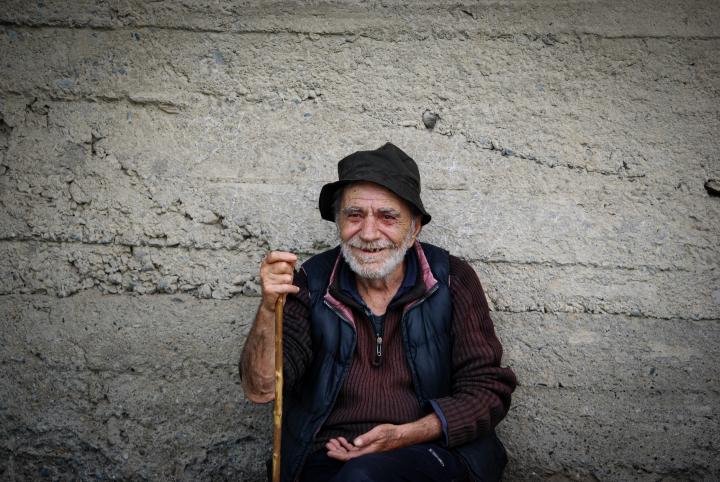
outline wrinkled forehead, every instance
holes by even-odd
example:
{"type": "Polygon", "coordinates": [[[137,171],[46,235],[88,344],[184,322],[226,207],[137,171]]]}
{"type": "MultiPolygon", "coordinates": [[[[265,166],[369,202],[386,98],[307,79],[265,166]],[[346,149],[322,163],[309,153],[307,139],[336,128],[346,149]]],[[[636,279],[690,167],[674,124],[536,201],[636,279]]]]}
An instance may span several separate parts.
{"type": "Polygon", "coordinates": [[[377,184],[369,182],[359,182],[346,186],[343,192],[341,206],[342,209],[352,207],[352,208],[380,210],[392,209],[407,214],[411,213],[411,208],[407,202],[389,190],[377,184]]]}

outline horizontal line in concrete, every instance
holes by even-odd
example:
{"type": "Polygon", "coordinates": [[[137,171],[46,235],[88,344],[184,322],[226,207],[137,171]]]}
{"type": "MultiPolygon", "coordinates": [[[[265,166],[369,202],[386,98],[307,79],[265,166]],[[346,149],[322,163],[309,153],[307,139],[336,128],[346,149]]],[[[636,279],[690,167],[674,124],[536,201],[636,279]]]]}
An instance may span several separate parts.
{"type": "Polygon", "coordinates": [[[115,5],[75,2],[71,5],[55,0],[47,0],[40,7],[23,1],[8,2],[0,19],[9,24],[40,25],[57,25],[73,28],[165,28],[205,33],[228,31],[271,33],[288,31],[321,34],[362,34],[395,39],[411,35],[419,39],[436,35],[446,36],[450,33],[467,35],[480,31],[497,33],[544,30],[554,33],[589,31],[597,35],[618,36],[654,36],[661,35],[673,37],[716,35],[713,25],[720,13],[713,2],[664,1],[660,4],[649,0],[624,3],[609,1],[563,1],[550,3],[541,1],[475,2],[385,2],[380,6],[347,2],[312,4],[284,1],[260,2],[239,7],[221,3],[209,5],[177,4],[158,6],[151,4],[125,4],[115,5]]]}
{"type": "MultiPolygon", "coordinates": [[[[38,30],[44,29],[51,30],[114,32],[161,31],[206,34],[220,34],[237,36],[250,35],[274,35],[278,34],[301,35],[315,35],[319,38],[329,38],[358,36],[377,41],[390,41],[394,43],[446,40],[447,35],[437,36],[431,32],[405,31],[383,33],[372,27],[333,31],[328,32],[320,28],[297,29],[290,27],[270,27],[262,29],[252,28],[213,28],[172,26],[141,23],[133,25],[75,25],[59,23],[35,23],[0,20],[0,26],[17,29],[38,30]]],[[[719,35],[649,34],[606,34],[595,31],[570,28],[564,29],[545,28],[543,29],[512,30],[505,32],[494,32],[486,30],[448,29],[459,38],[470,34],[473,39],[489,40],[509,38],[526,35],[546,35],[550,33],[554,35],[580,37],[584,36],[610,40],[662,40],[715,41],[720,39],[719,35]]]]}
{"type": "MultiPolygon", "coordinates": [[[[141,294],[130,292],[108,293],[93,287],[75,293],[71,296],[60,297],[43,293],[0,293],[0,297],[7,299],[12,298],[27,300],[43,299],[55,301],[70,299],[78,300],[87,297],[96,297],[120,300],[125,299],[140,303],[144,300],[161,301],[159,300],[172,301],[174,297],[182,301],[214,304],[232,302],[248,303],[255,309],[259,300],[259,295],[246,295],[239,293],[227,299],[205,299],[199,298],[190,293],[177,292],[173,293],[156,292],[149,294],[141,294]]],[[[720,323],[720,317],[696,318],[687,318],[675,316],[667,317],[650,316],[642,313],[600,312],[589,311],[585,312],[549,311],[530,309],[525,310],[491,309],[492,313],[499,317],[521,317],[525,315],[546,320],[561,317],[587,317],[601,319],[608,317],[619,319],[660,322],[665,323],[680,323],[684,322],[713,324],[720,323]]]]}
{"type": "MultiPolygon", "coordinates": [[[[535,266],[553,268],[581,267],[585,268],[609,271],[631,271],[646,270],[652,272],[680,272],[689,273],[712,272],[717,268],[710,266],[693,270],[681,267],[673,267],[637,264],[638,265],[619,265],[583,262],[568,262],[549,260],[530,260],[482,257],[464,257],[465,260],[472,264],[478,264],[524,266],[535,266]]],[[[133,244],[111,241],[106,243],[85,241],[44,239],[39,237],[18,237],[9,238],[0,238],[0,243],[35,243],[39,245],[72,246],[85,246],[89,248],[95,247],[144,248],[175,251],[200,252],[214,252],[237,253],[237,247],[230,248],[222,246],[218,247],[201,247],[189,245],[180,245],[166,246],[143,243],[133,244]]],[[[301,258],[309,258],[321,251],[302,251],[298,250],[294,253],[301,258]]]]}
{"type": "Polygon", "coordinates": [[[601,318],[606,317],[635,318],[639,320],[644,320],[682,322],[699,322],[712,324],[715,323],[720,323],[720,317],[687,317],[669,316],[663,317],[644,314],[634,314],[626,312],[596,311],[589,310],[580,312],[562,311],[556,311],[537,309],[516,310],[508,309],[493,309],[490,313],[504,315],[513,315],[538,314],[549,317],[560,315],[576,315],[589,316],[601,318]]]}

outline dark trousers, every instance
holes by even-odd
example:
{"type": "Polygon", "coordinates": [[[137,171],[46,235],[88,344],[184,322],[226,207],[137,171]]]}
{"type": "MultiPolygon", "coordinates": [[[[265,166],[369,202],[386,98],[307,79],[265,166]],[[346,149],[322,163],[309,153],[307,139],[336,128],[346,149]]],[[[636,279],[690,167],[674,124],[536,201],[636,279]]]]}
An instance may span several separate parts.
{"type": "Polygon", "coordinates": [[[467,470],[458,456],[438,444],[424,443],[386,452],[373,453],[358,457],[347,462],[343,462],[327,457],[325,448],[313,453],[307,460],[300,478],[300,482],[458,482],[467,480],[467,470]]]}

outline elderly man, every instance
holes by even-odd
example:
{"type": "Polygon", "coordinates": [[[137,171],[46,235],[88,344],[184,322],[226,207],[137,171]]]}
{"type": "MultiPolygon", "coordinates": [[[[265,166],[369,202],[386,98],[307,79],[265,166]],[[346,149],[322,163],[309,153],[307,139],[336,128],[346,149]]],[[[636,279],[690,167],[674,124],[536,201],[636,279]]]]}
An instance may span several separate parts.
{"type": "Polygon", "coordinates": [[[241,357],[241,376],[246,397],[257,404],[274,399],[274,308],[279,295],[288,294],[284,312],[283,343],[285,371],[284,412],[282,443],[282,477],[284,481],[448,481],[500,479],[506,460],[505,450],[493,430],[507,412],[516,381],[512,370],[500,367],[502,348],[496,336],[480,281],[471,266],[440,248],[416,241],[422,226],[431,220],[420,199],[420,175],[414,160],[390,142],[377,150],[355,152],[339,162],[339,181],[323,186],[318,204],[323,219],[336,222],[341,245],[311,258],[295,273],[296,255],[285,252],[270,252],[261,264],[262,300],[241,357]]]}

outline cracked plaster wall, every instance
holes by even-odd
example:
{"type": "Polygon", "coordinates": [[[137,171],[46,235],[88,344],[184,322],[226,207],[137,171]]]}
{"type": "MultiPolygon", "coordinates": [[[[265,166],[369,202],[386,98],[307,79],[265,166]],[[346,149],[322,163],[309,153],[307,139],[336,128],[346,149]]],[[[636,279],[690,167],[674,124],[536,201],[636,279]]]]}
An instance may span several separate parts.
{"type": "Polygon", "coordinates": [[[714,1],[562,1],[274,2],[7,1],[0,8],[0,471],[2,479],[261,480],[271,441],[269,408],[244,402],[235,365],[258,299],[257,264],[268,248],[291,249],[304,259],[334,244],[334,227],[320,220],[315,205],[320,185],[334,178],[336,160],[350,152],[394,141],[418,160],[424,180],[424,198],[434,219],[422,236],[471,261],[484,283],[506,358],[521,380],[510,413],[499,429],[511,455],[507,480],[710,480],[719,478],[720,206],[720,7],[714,1]]]}

